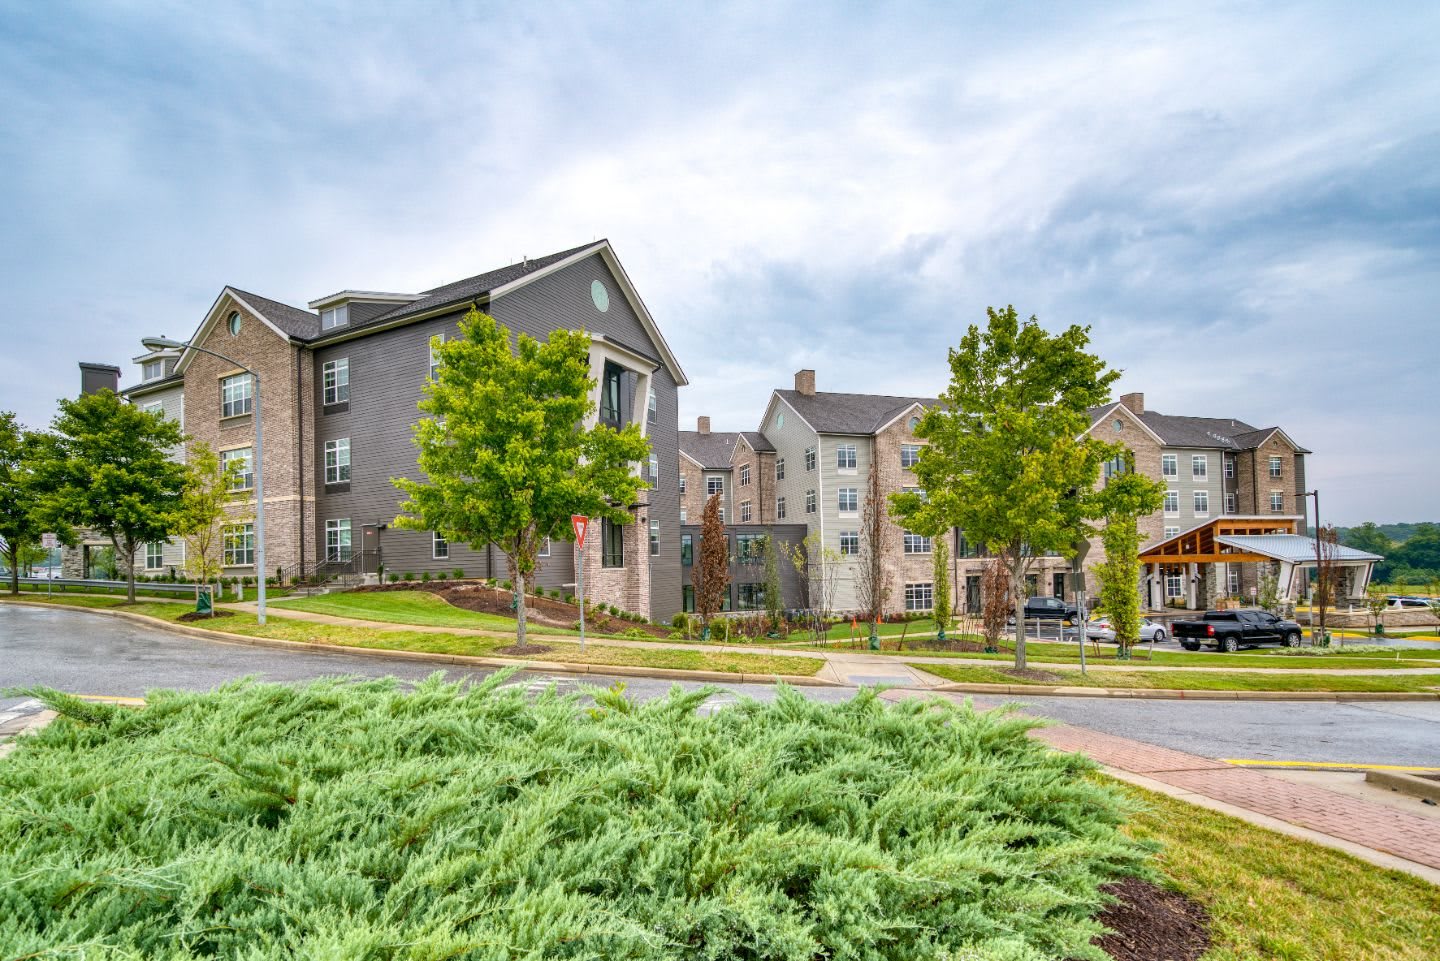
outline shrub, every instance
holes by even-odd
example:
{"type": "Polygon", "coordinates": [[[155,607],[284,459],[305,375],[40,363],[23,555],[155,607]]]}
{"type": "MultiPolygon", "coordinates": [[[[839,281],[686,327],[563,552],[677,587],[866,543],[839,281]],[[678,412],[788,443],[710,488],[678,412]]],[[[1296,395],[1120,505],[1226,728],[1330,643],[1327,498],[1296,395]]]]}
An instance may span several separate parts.
{"type": "Polygon", "coordinates": [[[0,941],[9,956],[36,955],[60,945],[87,945],[114,957],[314,957],[342,944],[348,957],[455,957],[457,945],[504,945],[504,954],[537,957],[714,958],[1106,958],[1091,942],[1104,881],[1143,869],[1143,849],[1118,830],[1127,804],[1116,790],[1090,780],[1091,761],[1049,750],[1025,735],[1033,720],[930,701],[888,705],[869,690],[836,705],[815,703],[782,686],[775,699],[700,716],[707,688],[634,703],[617,690],[533,699],[503,671],[469,688],[431,678],[409,694],[392,681],[318,682],[302,687],[235,682],[214,693],[163,692],[138,711],[32,690],[65,716],[29,738],[0,765],[0,886],[9,909],[0,914],[0,941]]]}
{"type": "Polygon", "coordinates": [[[448,578],[448,572],[444,571],[440,571],[436,576],[438,580],[442,581],[446,581],[448,578]]]}
{"type": "Polygon", "coordinates": [[[619,608],[613,604],[608,605],[604,605],[609,612],[613,616],[618,616],[621,612],[619,608]]]}
{"type": "Polygon", "coordinates": [[[423,583],[427,583],[432,580],[432,576],[430,572],[426,571],[421,573],[421,578],[420,578],[423,583]]]}
{"type": "Polygon", "coordinates": [[[464,579],[464,570],[461,568],[456,568],[451,572],[454,579],[459,580],[464,579]]]}
{"type": "Polygon", "coordinates": [[[688,625],[688,619],[686,614],[682,612],[675,614],[669,625],[676,631],[685,631],[688,625]]]}
{"type": "Polygon", "coordinates": [[[567,592],[563,596],[563,600],[568,604],[575,604],[576,600],[576,596],[567,592]]]}
{"type": "Polygon", "coordinates": [[[581,621],[578,619],[570,623],[570,629],[572,630],[579,631],[581,628],[581,621]]]}
{"type": "Polygon", "coordinates": [[[400,577],[399,574],[391,573],[387,575],[388,581],[393,584],[399,581],[400,577]]]}
{"type": "Polygon", "coordinates": [[[628,629],[624,631],[622,636],[627,638],[642,639],[647,639],[651,637],[650,633],[638,627],[628,629]]]}
{"type": "Polygon", "coordinates": [[[513,585],[511,581],[507,580],[503,580],[501,583],[501,589],[508,591],[513,591],[513,585]]]}
{"type": "Polygon", "coordinates": [[[416,575],[412,572],[405,572],[402,579],[407,582],[415,580],[416,575]]]}

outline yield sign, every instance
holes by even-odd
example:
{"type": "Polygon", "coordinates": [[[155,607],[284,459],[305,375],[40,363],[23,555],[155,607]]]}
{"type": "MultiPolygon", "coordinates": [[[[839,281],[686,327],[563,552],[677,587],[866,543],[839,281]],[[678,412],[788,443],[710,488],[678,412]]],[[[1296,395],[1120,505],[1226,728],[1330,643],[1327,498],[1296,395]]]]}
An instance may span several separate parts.
{"type": "Polygon", "coordinates": [[[577,547],[583,548],[585,538],[588,526],[588,517],[581,515],[572,515],[571,520],[575,535],[575,538],[577,547]]]}

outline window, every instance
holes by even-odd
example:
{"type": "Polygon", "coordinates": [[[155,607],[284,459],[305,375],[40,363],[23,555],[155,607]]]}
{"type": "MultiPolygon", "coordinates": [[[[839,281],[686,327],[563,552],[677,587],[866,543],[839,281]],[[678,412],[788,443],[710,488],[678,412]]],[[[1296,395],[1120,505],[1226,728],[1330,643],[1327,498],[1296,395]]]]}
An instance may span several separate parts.
{"type": "Polygon", "coordinates": [[[740,523],[751,523],[752,515],[752,501],[746,500],[741,502],[740,507],[740,523]]]}
{"type": "Polygon", "coordinates": [[[164,567],[163,554],[163,544],[160,542],[151,542],[146,544],[145,563],[146,570],[152,570],[164,567]]]}
{"type": "Polygon", "coordinates": [[[233,469],[234,473],[230,475],[228,490],[234,492],[252,490],[254,486],[253,447],[244,447],[221,452],[221,466],[228,471],[233,469]]]}
{"type": "Polygon", "coordinates": [[[775,476],[776,480],[783,480],[785,476],[785,463],[784,458],[777,458],[775,466],[775,476]]]}
{"type": "Polygon", "coordinates": [[[351,560],[351,523],[349,518],[342,519],[326,519],[325,538],[327,560],[333,562],[346,562],[351,560]]]}
{"type": "Polygon", "coordinates": [[[909,469],[913,468],[918,463],[920,451],[920,445],[908,444],[903,444],[900,449],[900,461],[902,468],[909,469]]]}
{"type": "Polygon", "coordinates": [[[655,423],[657,419],[657,396],[653,387],[648,390],[647,405],[647,418],[649,423],[655,423]]]}
{"type": "Polygon", "coordinates": [[[785,519],[786,515],[786,498],[782,496],[777,498],[776,503],[776,511],[777,519],[785,519]]]}
{"type": "Polygon", "coordinates": [[[448,541],[440,532],[432,532],[432,559],[448,559],[449,555],[449,548],[448,541]]]}
{"type": "Polygon", "coordinates": [[[1208,502],[1208,491],[1202,490],[1195,490],[1193,494],[1194,511],[1196,515],[1208,515],[1209,511],[1208,502]]]}
{"type": "Polygon", "coordinates": [[[775,422],[777,428],[783,428],[785,422],[783,411],[777,413],[775,422]]]}
{"type": "Polygon", "coordinates": [[[686,478],[682,471],[678,481],[678,490],[679,494],[684,495],[686,492],[686,478]]]}
{"type": "Polygon", "coordinates": [[[737,585],[737,610],[761,610],[765,608],[765,602],[763,584],[746,583],[737,585]]]}
{"type": "Polygon", "coordinates": [[[1238,568],[1233,565],[1227,565],[1227,592],[1231,595],[1238,595],[1240,592],[1240,572],[1238,568]]]}
{"type": "Polygon", "coordinates": [[[252,413],[253,407],[253,379],[249,373],[231,375],[221,379],[222,405],[222,418],[234,417],[252,413]]]}
{"type": "Polygon", "coordinates": [[[681,538],[681,563],[685,566],[689,566],[693,564],[693,535],[689,533],[682,533],[681,538]]]}
{"type": "Polygon", "coordinates": [[[751,466],[747,464],[739,467],[739,486],[749,486],[751,482],[751,466]]]}
{"type": "Polygon", "coordinates": [[[903,536],[903,550],[905,554],[929,554],[932,550],[932,539],[906,531],[903,536]]]}
{"type": "Polygon", "coordinates": [[[238,336],[242,326],[242,318],[238,312],[232,312],[229,317],[227,322],[227,326],[232,337],[238,336]]]}
{"type": "Polygon", "coordinates": [[[711,496],[724,493],[724,480],[723,476],[717,475],[707,475],[706,479],[707,491],[707,496],[711,496]]]}
{"type": "Polygon", "coordinates": [[[927,582],[906,584],[904,588],[905,606],[906,611],[928,611],[933,609],[933,583],[927,582]]]}
{"type": "Polygon", "coordinates": [[[687,510],[684,506],[680,506],[680,515],[679,519],[681,524],[685,524],[687,521],[687,510]]]}
{"type": "Polygon", "coordinates": [[[342,358],[327,362],[322,366],[323,404],[328,405],[343,403],[349,401],[348,358],[342,358]]]}
{"type": "Polygon", "coordinates": [[[623,368],[611,362],[605,362],[601,383],[600,422],[619,430],[622,426],[621,415],[622,411],[621,396],[623,368]]]}
{"type": "Polygon", "coordinates": [[[327,441],[324,448],[325,483],[330,484],[347,483],[350,479],[350,443],[348,437],[335,440],[327,441]]]}
{"type": "Polygon", "coordinates": [[[428,374],[429,379],[433,381],[438,379],[440,363],[440,357],[437,349],[439,345],[443,343],[445,339],[444,334],[433,336],[429,343],[429,351],[428,374]]]}
{"type": "Polygon", "coordinates": [[[254,566],[254,526],[252,522],[238,525],[228,525],[223,530],[222,536],[223,558],[225,566],[254,566]]]}
{"type": "Polygon", "coordinates": [[[690,585],[682,585],[682,610],[687,613],[693,613],[695,610],[694,586],[690,585]]]}
{"type": "Polygon", "coordinates": [[[607,518],[602,518],[601,528],[602,542],[602,567],[611,568],[624,568],[623,527],[607,518]]]}
{"type": "Polygon", "coordinates": [[[1164,538],[1168,539],[1177,536],[1179,533],[1179,527],[1164,527],[1164,538]]]}
{"type": "Polygon", "coordinates": [[[908,423],[909,429],[913,432],[917,429],[920,423],[920,418],[917,416],[912,416],[908,423]]]}
{"type": "Polygon", "coordinates": [[[1165,593],[1167,598],[1179,598],[1183,596],[1184,585],[1183,584],[1183,575],[1176,573],[1167,573],[1164,578],[1165,582],[1165,593]]]}
{"type": "Polygon", "coordinates": [[[1125,456],[1122,454],[1104,462],[1103,469],[1103,475],[1105,482],[1126,472],[1127,465],[1125,456]]]}
{"type": "Polygon", "coordinates": [[[652,488],[658,489],[660,472],[658,455],[652,453],[649,457],[648,462],[648,479],[652,488]]]}
{"type": "Polygon", "coordinates": [[[1208,477],[1208,456],[1201,454],[1192,455],[1192,479],[1204,479],[1208,477]]]}
{"type": "Polygon", "coordinates": [[[1283,492],[1279,491],[1270,491],[1270,507],[1272,512],[1278,513],[1283,512],[1284,508],[1283,492]]]}
{"type": "Polygon", "coordinates": [[[843,556],[859,555],[859,533],[855,531],[841,531],[839,536],[840,554],[843,556]]]}
{"type": "Polygon", "coordinates": [[[759,560],[762,555],[762,544],[766,536],[762,534],[742,534],[736,536],[737,560],[741,563],[751,563],[759,560]]]}
{"type": "Polygon", "coordinates": [[[1113,423],[1113,428],[1116,433],[1119,433],[1123,432],[1124,426],[1122,420],[1117,418],[1113,423]]]}
{"type": "Polygon", "coordinates": [[[1228,492],[1224,494],[1224,507],[1225,513],[1230,514],[1236,513],[1236,494],[1233,492],[1228,492]]]}
{"type": "Polygon", "coordinates": [[[537,557],[549,557],[551,553],[551,546],[552,548],[551,538],[547,537],[543,540],[537,553],[537,557]]]}
{"type": "Polygon", "coordinates": [[[1164,497],[1164,502],[1163,509],[1166,514],[1177,514],[1179,511],[1179,493],[1175,490],[1166,490],[1164,497]]]}
{"type": "Polygon", "coordinates": [[[1235,478],[1235,463],[1233,458],[1225,456],[1223,469],[1225,478],[1235,478]]]}
{"type": "Polygon", "coordinates": [[[1176,454],[1162,454],[1162,476],[1167,477],[1174,477],[1178,476],[1178,459],[1176,454]]]}
{"type": "Polygon", "coordinates": [[[152,415],[158,415],[163,417],[164,413],[163,403],[157,402],[141,405],[140,409],[145,413],[152,415]]]}
{"type": "Polygon", "coordinates": [[[837,460],[837,469],[842,470],[852,470],[856,469],[857,458],[856,455],[856,448],[854,444],[843,444],[837,446],[836,450],[837,460]]]}
{"type": "Polygon", "coordinates": [[[653,556],[658,556],[660,552],[660,525],[658,521],[651,521],[649,527],[649,542],[650,554],[653,556]]]}
{"type": "Polygon", "coordinates": [[[719,521],[723,524],[726,518],[725,515],[725,509],[723,505],[718,507],[718,517],[719,521]]]}
{"type": "Polygon", "coordinates": [[[805,512],[808,514],[816,512],[816,494],[815,490],[811,489],[806,492],[805,505],[805,512]]]}
{"type": "Polygon", "coordinates": [[[983,555],[979,544],[971,543],[964,534],[959,533],[955,555],[958,558],[977,558],[983,555]]]}
{"type": "Polygon", "coordinates": [[[1278,478],[1282,477],[1282,458],[1279,456],[1269,456],[1269,476],[1272,478],[1278,478]]]}
{"type": "Polygon", "coordinates": [[[837,492],[837,504],[838,510],[842,513],[858,511],[858,488],[839,488],[837,492]]]}
{"type": "Polygon", "coordinates": [[[805,469],[808,472],[814,470],[816,465],[816,452],[814,447],[809,447],[804,451],[805,469]]]}
{"type": "Polygon", "coordinates": [[[322,330],[328,330],[348,325],[348,304],[342,304],[335,307],[327,308],[321,311],[322,330]]]}
{"type": "Polygon", "coordinates": [[[147,381],[158,379],[163,376],[163,360],[146,361],[142,365],[142,380],[147,381]]]}
{"type": "Polygon", "coordinates": [[[914,494],[923,502],[928,502],[928,493],[924,488],[906,486],[901,488],[903,493],[914,494]]]}

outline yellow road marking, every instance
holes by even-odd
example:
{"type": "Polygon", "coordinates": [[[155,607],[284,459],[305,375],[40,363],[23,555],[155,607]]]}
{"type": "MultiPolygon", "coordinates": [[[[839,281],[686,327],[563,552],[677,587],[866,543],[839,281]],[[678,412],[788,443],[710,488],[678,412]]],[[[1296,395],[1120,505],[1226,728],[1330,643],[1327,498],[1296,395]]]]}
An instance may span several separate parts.
{"type": "Polygon", "coordinates": [[[1373,770],[1430,773],[1440,773],[1440,767],[1333,762],[1296,761],[1253,759],[1221,759],[1225,763],[1240,766],[1314,768],[1357,770],[1373,770]]]}

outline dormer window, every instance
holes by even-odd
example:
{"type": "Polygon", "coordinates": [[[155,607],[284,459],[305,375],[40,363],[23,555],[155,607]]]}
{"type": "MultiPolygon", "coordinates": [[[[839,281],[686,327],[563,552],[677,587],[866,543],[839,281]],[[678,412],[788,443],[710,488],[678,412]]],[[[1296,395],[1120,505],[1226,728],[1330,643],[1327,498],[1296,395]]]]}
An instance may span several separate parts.
{"type": "Polygon", "coordinates": [[[163,360],[158,360],[147,361],[142,364],[142,380],[149,381],[161,378],[164,374],[164,364],[163,360]]]}
{"type": "Polygon", "coordinates": [[[342,304],[337,306],[323,309],[320,313],[322,325],[322,330],[329,330],[348,325],[348,304],[342,304]]]}

